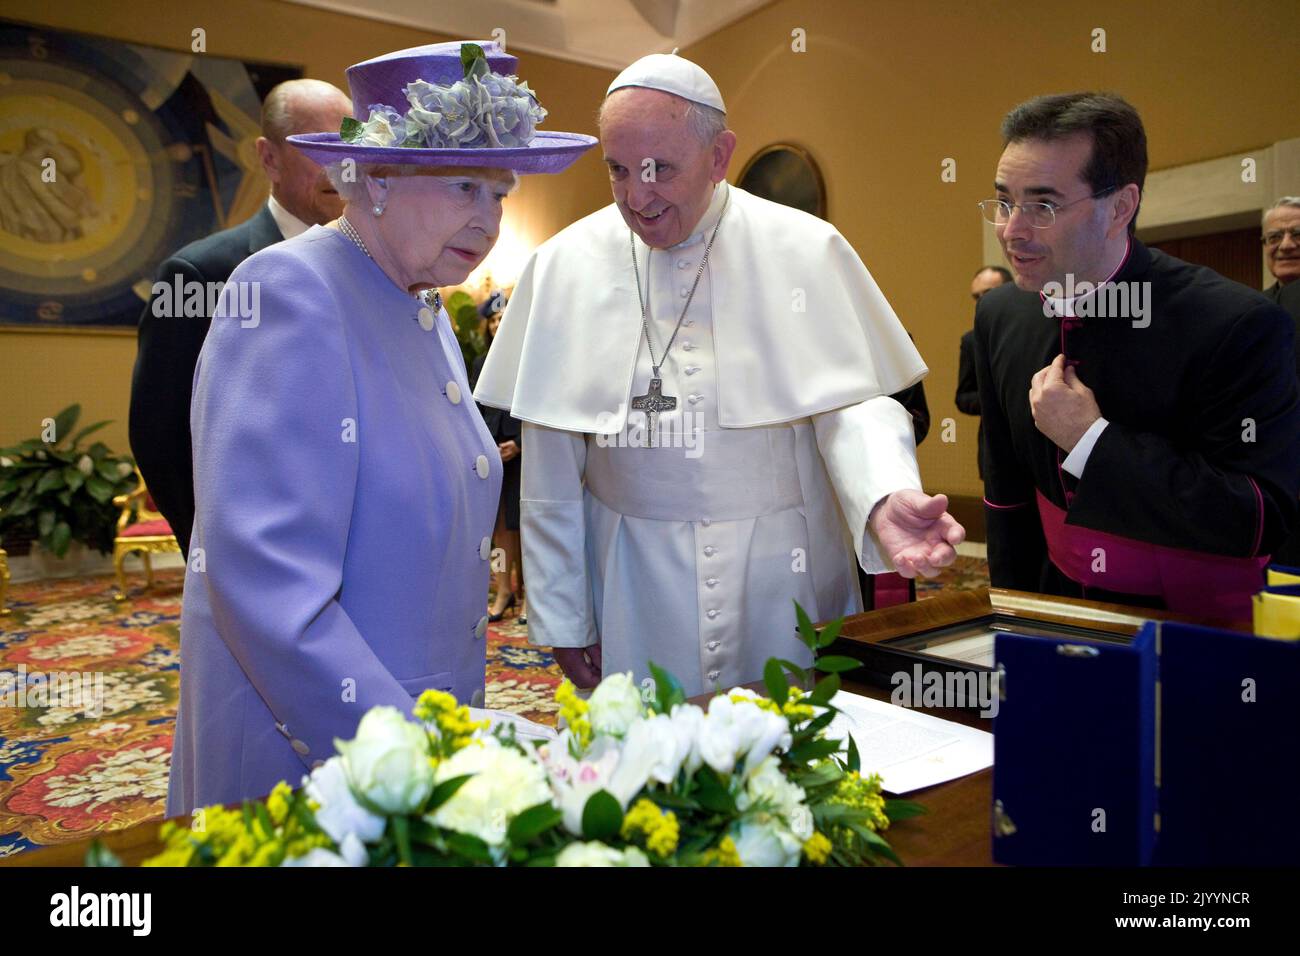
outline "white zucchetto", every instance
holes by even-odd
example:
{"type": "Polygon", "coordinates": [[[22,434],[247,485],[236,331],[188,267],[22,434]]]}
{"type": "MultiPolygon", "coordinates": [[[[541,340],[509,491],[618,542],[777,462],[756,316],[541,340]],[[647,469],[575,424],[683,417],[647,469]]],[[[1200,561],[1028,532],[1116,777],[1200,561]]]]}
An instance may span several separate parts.
{"type": "Polygon", "coordinates": [[[619,74],[607,90],[607,96],[618,89],[626,87],[642,87],[666,92],[698,104],[711,107],[725,113],[726,109],[716,83],[699,65],[675,54],[651,54],[636,61],[619,74]]]}

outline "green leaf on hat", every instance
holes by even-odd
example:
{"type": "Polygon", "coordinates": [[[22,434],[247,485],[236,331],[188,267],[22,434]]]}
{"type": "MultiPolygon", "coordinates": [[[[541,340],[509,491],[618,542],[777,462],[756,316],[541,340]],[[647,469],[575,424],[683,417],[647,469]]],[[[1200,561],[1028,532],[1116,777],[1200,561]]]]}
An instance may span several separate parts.
{"type": "Polygon", "coordinates": [[[364,128],[362,123],[354,118],[350,117],[344,117],[340,129],[340,135],[343,142],[350,143],[356,142],[361,138],[364,128]]]}
{"type": "Polygon", "coordinates": [[[471,43],[463,43],[460,49],[460,55],[465,77],[470,76],[472,72],[476,72],[481,76],[488,72],[485,53],[481,46],[471,43]]]}

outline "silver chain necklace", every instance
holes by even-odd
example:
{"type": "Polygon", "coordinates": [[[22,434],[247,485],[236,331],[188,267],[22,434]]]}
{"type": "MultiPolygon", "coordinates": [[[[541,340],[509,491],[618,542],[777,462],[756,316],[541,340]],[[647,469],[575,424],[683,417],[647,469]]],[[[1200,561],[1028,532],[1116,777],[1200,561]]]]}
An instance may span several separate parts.
{"type": "MultiPolygon", "coordinates": [[[[629,228],[629,239],[639,302],[642,315],[642,330],[652,363],[652,374],[646,394],[632,397],[631,409],[644,411],[647,415],[650,447],[654,447],[659,412],[674,410],[677,405],[677,397],[662,395],[661,367],[666,358],[686,315],[709,259],[710,253],[729,203],[731,193],[728,189],[723,205],[682,311],[660,359],[656,361],[648,321],[648,294],[643,293],[634,235],[629,228]]],[[[647,261],[647,276],[650,276],[650,264],[653,247],[648,246],[647,261]]]]}
{"type": "MultiPolygon", "coordinates": [[[[338,220],[340,232],[354,243],[371,261],[375,261],[373,256],[369,251],[366,245],[354,227],[345,216],[341,215],[338,220]]],[[[426,304],[436,312],[442,309],[442,302],[440,291],[436,289],[431,289],[418,294],[426,304]]],[[[418,317],[414,317],[417,322],[418,317]]]]}

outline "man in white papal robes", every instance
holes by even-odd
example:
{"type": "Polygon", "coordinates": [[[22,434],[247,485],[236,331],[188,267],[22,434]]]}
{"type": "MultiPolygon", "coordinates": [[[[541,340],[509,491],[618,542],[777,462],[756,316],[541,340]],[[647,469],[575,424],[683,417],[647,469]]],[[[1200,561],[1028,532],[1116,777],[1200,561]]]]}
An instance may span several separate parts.
{"type": "Polygon", "coordinates": [[[536,250],[519,279],[475,393],[478,402],[507,409],[523,422],[521,517],[532,643],[549,648],[578,687],[593,687],[602,673],[629,671],[641,682],[651,661],[677,675],[689,695],[758,679],[771,655],[806,664],[811,657],[794,636],[794,600],[816,621],[861,611],[854,556],[867,571],[931,576],[952,560],[965,531],[946,512],[947,498],[922,493],[910,415],[889,396],[921,380],[927,369],[875,282],[842,236],[821,219],[753,196],[724,182],[735,143],[717,87],[700,67],[675,55],[652,55],[635,63],[612,83],[599,122],[615,203],[569,226],[536,250]]]}

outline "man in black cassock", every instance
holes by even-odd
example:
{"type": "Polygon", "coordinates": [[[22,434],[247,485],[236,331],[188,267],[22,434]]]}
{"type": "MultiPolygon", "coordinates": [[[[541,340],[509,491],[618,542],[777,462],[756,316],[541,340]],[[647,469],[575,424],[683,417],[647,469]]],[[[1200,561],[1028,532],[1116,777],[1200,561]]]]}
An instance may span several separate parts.
{"type": "Polygon", "coordinates": [[[1260,293],[1145,246],[1133,234],[1147,163],[1145,134],[1136,110],[1116,96],[1085,93],[1036,98],[1011,110],[1003,124],[1004,147],[995,178],[996,199],[980,203],[987,219],[993,223],[1017,282],[985,294],[976,308],[976,358],[985,441],[985,491],[991,580],[998,586],[1162,608],[1217,622],[1246,622],[1268,556],[1296,522],[1300,478],[1300,389],[1295,372],[1292,319],[1260,293]]]}

